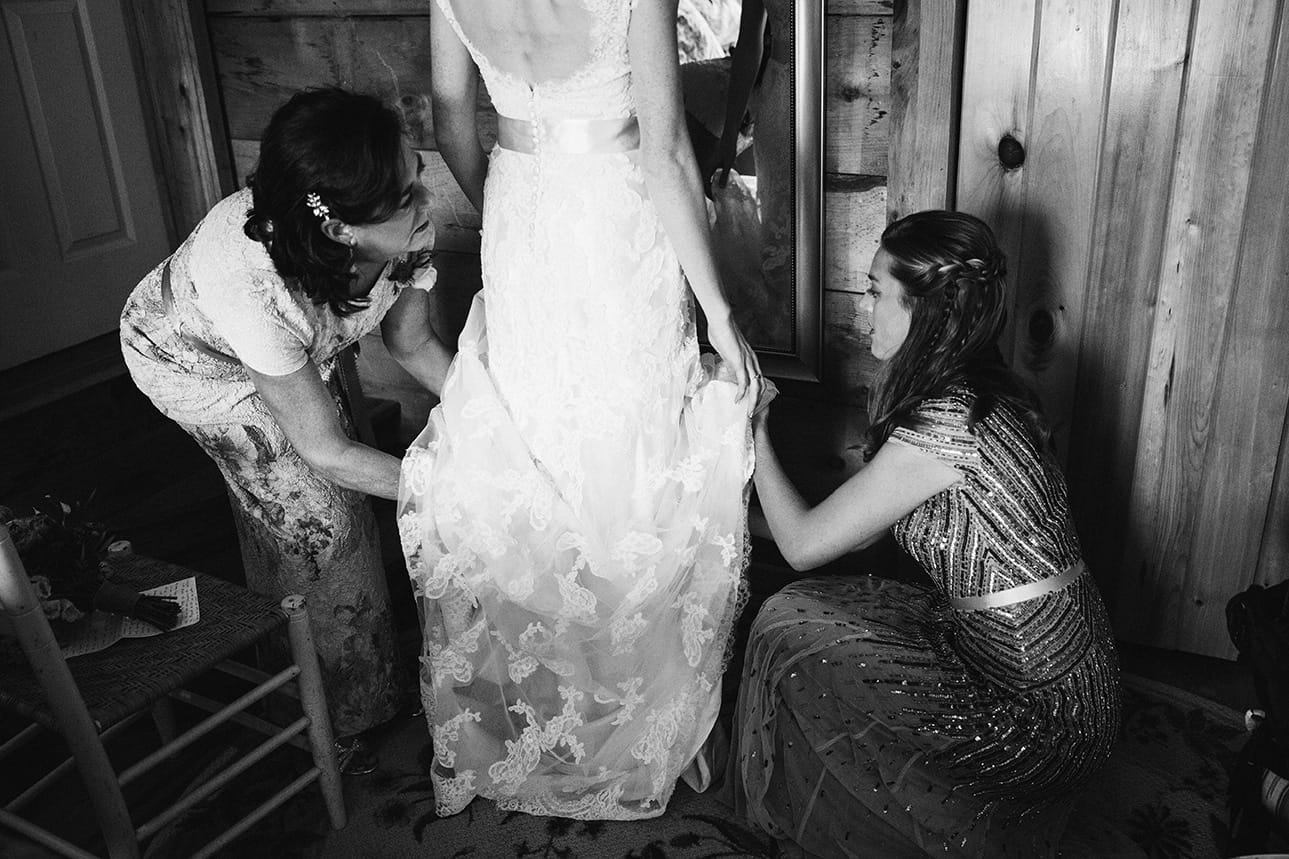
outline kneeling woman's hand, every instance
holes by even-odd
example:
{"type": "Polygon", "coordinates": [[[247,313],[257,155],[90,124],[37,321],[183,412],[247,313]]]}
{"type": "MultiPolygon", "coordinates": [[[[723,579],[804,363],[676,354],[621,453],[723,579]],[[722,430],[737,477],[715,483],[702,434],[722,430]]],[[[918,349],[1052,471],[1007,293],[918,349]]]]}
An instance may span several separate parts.
{"type": "Polygon", "coordinates": [[[770,405],[779,393],[777,386],[769,379],[763,377],[758,380],[757,398],[751,416],[752,426],[754,434],[760,435],[768,430],[768,418],[770,405]]]}

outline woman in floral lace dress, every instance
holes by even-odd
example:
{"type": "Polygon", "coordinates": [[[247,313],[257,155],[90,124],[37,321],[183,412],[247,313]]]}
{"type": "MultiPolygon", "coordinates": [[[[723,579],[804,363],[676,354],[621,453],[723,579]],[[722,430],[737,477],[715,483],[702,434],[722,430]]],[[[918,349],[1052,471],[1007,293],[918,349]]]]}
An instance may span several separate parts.
{"type": "Polygon", "coordinates": [[[643,819],[663,813],[678,777],[692,764],[695,785],[706,786],[705,762],[699,752],[716,719],[728,638],[739,606],[746,549],[746,488],[752,465],[748,414],[757,363],[732,318],[714,265],[697,171],[680,104],[675,1],[555,0],[517,5],[501,0],[436,0],[431,18],[436,132],[445,161],[483,215],[483,289],[471,311],[440,405],[405,460],[399,519],[409,570],[423,609],[426,648],[422,683],[434,740],[433,783],[439,814],[456,813],[480,795],[504,808],[584,819],[643,819]],[[488,158],[477,143],[475,80],[481,71],[498,114],[498,144],[488,158]],[[706,316],[720,363],[700,358],[686,277],[706,316]]]}
{"type": "Polygon", "coordinates": [[[775,541],[795,569],[811,569],[876,540],[889,529],[935,584],[929,589],[873,576],[800,580],[766,601],[752,626],[738,706],[730,775],[736,805],[755,825],[818,856],[1036,857],[1053,855],[1075,794],[1106,760],[1118,728],[1119,698],[1115,646],[1097,587],[1083,565],[1059,469],[1048,452],[1034,405],[999,356],[996,344],[1005,317],[1004,260],[987,225],[968,214],[934,211],[913,214],[889,225],[871,265],[866,303],[872,322],[872,353],[885,364],[872,394],[868,465],[815,508],[804,504],[776,460],[762,415],[756,419],[757,491],[775,541]]]}
{"type": "MultiPolygon", "coordinates": [[[[124,358],[137,385],[161,411],[185,429],[218,464],[229,489],[249,588],[276,597],[298,592],[306,596],[336,734],[346,739],[390,718],[403,702],[406,680],[398,668],[394,627],[369,495],[395,498],[401,460],[356,441],[336,355],[379,324],[393,356],[432,392],[440,389],[451,356],[429,326],[429,292],[435,273],[423,260],[433,236],[419,164],[395,112],[373,97],[331,89],[299,93],[277,111],[264,134],[257,169],[248,187],[217,203],[181,246],[138,285],[125,305],[120,326],[124,358]]],[[[348,772],[371,766],[344,758],[348,772]]]]}

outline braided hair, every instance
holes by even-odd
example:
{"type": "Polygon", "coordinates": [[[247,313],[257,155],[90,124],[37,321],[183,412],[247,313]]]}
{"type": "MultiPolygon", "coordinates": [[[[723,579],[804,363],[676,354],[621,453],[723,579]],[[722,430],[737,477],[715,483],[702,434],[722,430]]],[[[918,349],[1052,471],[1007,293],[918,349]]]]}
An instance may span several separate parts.
{"type": "Polygon", "coordinates": [[[404,131],[400,114],[376,97],[332,87],[299,91],[274,113],[262,137],[258,163],[248,182],[254,199],[244,226],[245,235],[265,245],[279,275],[294,282],[316,305],[327,304],[337,316],[345,316],[365,307],[368,299],[350,295],[357,276],[353,271],[353,249],[324,236],[320,225],[330,216],[350,224],[378,223],[396,212],[403,196],[403,151],[404,131]]]}
{"type": "Polygon", "coordinates": [[[890,258],[890,273],[903,285],[905,306],[912,316],[907,337],[878,373],[870,399],[865,458],[870,460],[898,424],[908,419],[924,400],[944,396],[953,385],[966,385],[975,396],[967,422],[970,430],[991,413],[1000,400],[1013,403],[1041,446],[1048,437],[1034,398],[1005,364],[997,343],[1006,322],[1005,258],[987,224],[970,214],[932,209],[912,214],[891,223],[881,236],[881,246],[890,258]]]}

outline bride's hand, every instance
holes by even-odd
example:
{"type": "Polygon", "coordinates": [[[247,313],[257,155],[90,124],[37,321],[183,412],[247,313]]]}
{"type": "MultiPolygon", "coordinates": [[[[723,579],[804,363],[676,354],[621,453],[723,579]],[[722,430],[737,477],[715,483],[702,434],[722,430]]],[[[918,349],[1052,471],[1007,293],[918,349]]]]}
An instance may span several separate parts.
{"type": "Polygon", "coordinates": [[[708,321],[708,339],[732,372],[737,389],[736,400],[741,402],[753,386],[759,394],[762,378],[756,354],[748,344],[732,317],[727,317],[722,321],[708,321]]]}

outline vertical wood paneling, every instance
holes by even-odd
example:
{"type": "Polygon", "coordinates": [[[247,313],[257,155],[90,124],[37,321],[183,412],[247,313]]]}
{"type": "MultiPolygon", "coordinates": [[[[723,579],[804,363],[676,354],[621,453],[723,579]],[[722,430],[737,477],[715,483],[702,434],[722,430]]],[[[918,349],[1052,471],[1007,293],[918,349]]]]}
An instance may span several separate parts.
{"type": "MultiPolygon", "coordinates": [[[[1289,185],[1284,180],[1284,157],[1289,151],[1289,50],[1284,37],[1285,7],[1281,4],[1279,55],[1263,97],[1253,149],[1250,183],[1226,328],[1220,372],[1216,380],[1211,439],[1197,498],[1197,518],[1206,525],[1191,534],[1192,619],[1177,646],[1207,652],[1228,648],[1224,608],[1230,596],[1258,579],[1267,584],[1289,576],[1289,569],[1259,568],[1262,542],[1282,538],[1289,523],[1274,496],[1277,465],[1289,397],[1289,305],[1283,294],[1289,279],[1289,185]]],[[[1272,20],[1265,31],[1251,30],[1261,38],[1277,30],[1272,20]]]]}
{"type": "Polygon", "coordinates": [[[162,173],[166,178],[172,240],[179,243],[224,194],[225,183],[215,145],[225,137],[218,110],[219,98],[209,91],[212,71],[203,62],[204,53],[196,47],[205,43],[205,29],[194,19],[193,4],[186,0],[127,0],[140,51],[140,75],[145,84],[151,115],[152,136],[159,151],[162,173]]]}
{"type": "Polygon", "coordinates": [[[230,135],[235,138],[257,139],[274,111],[297,90],[311,86],[338,85],[374,92],[416,115],[415,129],[422,132],[418,145],[433,149],[432,122],[428,115],[430,76],[428,16],[340,18],[316,17],[258,18],[248,17],[212,18],[209,23],[230,135]]]}
{"type": "MultiPolygon", "coordinates": [[[[1284,579],[1289,569],[1289,415],[1286,415],[1277,458],[1277,471],[1272,490],[1272,495],[1258,561],[1256,581],[1263,584],[1270,584],[1284,579]]],[[[1281,278],[1282,283],[1289,279],[1289,271],[1283,271],[1281,278]]]]}
{"type": "Polygon", "coordinates": [[[868,288],[867,273],[870,261],[878,247],[880,236],[885,226],[886,186],[882,177],[829,174],[825,179],[824,283],[827,290],[861,292],[868,288]]]}
{"type": "MultiPolygon", "coordinates": [[[[1246,239],[1240,271],[1242,282],[1253,282],[1263,295],[1289,282],[1289,185],[1284,182],[1283,153],[1289,152],[1289,102],[1289,5],[1282,4],[1275,42],[1277,51],[1264,102],[1262,121],[1252,183],[1254,190],[1246,223],[1259,225],[1257,232],[1246,239]]],[[[1281,415],[1280,445],[1276,455],[1276,472],[1258,560],[1255,581],[1270,585],[1289,576],[1289,409],[1285,414],[1281,415]]],[[[1289,326],[1283,319],[1285,301],[1282,292],[1264,298],[1265,305],[1280,314],[1280,322],[1270,327],[1281,351],[1268,357],[1266,368],[1284,373],[1289,364],[1284,348],[1285,333],[1289,326]]],[[[1273,392],[1282,398],[1289,387],[1282,378],[1273,392]]],[[[1259,430],[1259,434],[1274,434],[1274,420],[1259,430]]]]}
{"type": "Polygon", "coordinates": [[[1012,264],[1013,367],[1038,391],[1062,457],[1068,443],[1087,270],[1107,53],[1114,0],[1093,0],[1072,4],[1059,0],[1041,0],[1042,31],[1035,50],[1026,164],[1025,210],[1018,249],[1012,264]]]}
{"type": "Polygon", "coordinates": [[[858,293],[826,291],[824,297],[825,316],[824,347],[825,374],[831,400],[859,407],[867,407],[869,390],[879,364],[871,353],[871,325],[868,315],[860,310],[859,304],[862,296],[858,293]]]}
{"type": "Polygon", "coordinates": [[[956,139],[956,115],[962,45],[959,38],[959,28],[966,9],[966,0],[896,0],[892,25],[892,57],[890,143],[888,162],[888,220],[923,209],[952,206],[956,139]]]}
{"type": "Polygon", "coordinates": [[[885,176],[887,171],[891,65],[890,16],[829,15],[826,23],[828,38],[826,57],[825,121],[828,132],[825,142],[824,172],[885,176]]]}
{"type": "Polygon", "coordinates": [[[994,2],[970,4],[967,15],[962,81],[962,113],[957,158],[956,209],[980,217],[991,225],[1013,271],[1007,284],[1015,290],[1024,206],[1024,185],[1029,165],[1004,168],[998,157],[999,142],[1008,134],[1023,146],[1028,145],[1030,84],[1032,77],[1032,54],[1037,0],[998,0],[994,2]]]}
{"type": "Polygon", "coordinates": [[[1085,555],[1108,600],[1114,603],[1127,518],[1146,365],[1159,274],[1158,270],[1173,162],[1160,154],[1173,152],[1188,41],[1192,0],[1121,0],[1116,28],[1106,104],[1091,239],[1073,426],[1069,437],[1068,474],[1072,506],[1084,543],[1085,555]]]}
{"type": "MultiPolygon", "coordinates": [[[[1245,221],[1253,154],[1267,72],[1270,34],[1275,32],[1277,3],[1247,3],[1236,6],[1217,0],[1198,0],[1167,226],[1134,475],[1131,515],[1134,527],[1124,559],[1125,591],[1131,597],[1118,602],[1122,634],[1165,646],[1212,652],[1221,645],[1222,629],[1196,629],[1197,609],[1229,592],[1239,579],[1226,558],[1220,570],[1197,568],[1196,548],[1253,511],[1244,503],[1203,520],[1204,493],[1216,488],[1204,485],[1209,458],[1217,452],[1210,444],[1245,443],[1229,437],[1214,438],[1214,423],[1220,423],[1218,385],[1228,338],[1241,231],[1265,227],[1245,221]]],[[[1265,497],[1255,505],[1265,514],[1265,497]]]]}
{"type": "MultiPolygon", "coordinates": [[[[961,208],[991,222],[1011,260],[1016,299],[1014,362],[1044,394],[1050,417],[1068,424],[1070,487],[1088,559],[1111,597],[1123,637],[1218,655],[1230,653],[1219,611],[1224,599],[1253,580],[1276,581],[1289,569],[1289,304],[1279,295],[1289,278],[1289,195],[1282,171],[1289,140],[1289,38],[1283,32],[1286,0],[1090,0],[1086,3],[1026,0],[926,0],[829,0],[824,283],[824,387],[777,403],[774,418],[790,471],[810,497],[819,499],[857,467],[861,404],[877,367],[868,351],[867,321],[857,309],[864,272],[885,219],[930,207],[961,208]],[[1027,149],[1024,165],[1008,171],[998,162],[998,142],[1008,133],[1027,149]]],[[[234,38],[221,48],[239,114],[230,123],[255,138],[269,110],[296,84],[330,82],[384,85],[420,129],[422,146],[432,146],[433,122],[426,105],[428,58],[415,54],[418,7],[403,0],[205,0],[234,38]]],[[[445,220],[469,221],[445,195],[445,220]]]]}

